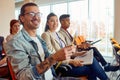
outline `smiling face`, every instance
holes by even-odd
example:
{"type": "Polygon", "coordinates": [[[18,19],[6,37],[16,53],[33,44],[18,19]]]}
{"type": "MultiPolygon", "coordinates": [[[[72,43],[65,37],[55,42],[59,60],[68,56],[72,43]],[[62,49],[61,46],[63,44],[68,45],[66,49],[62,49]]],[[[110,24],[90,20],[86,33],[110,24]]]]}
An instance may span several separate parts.
{"type": "Polygon", "coordinates": [[[58,29],[58,20],[57,16],[51,16],[47,22],[48,27],[49,25],[49,30],[53,32],[56,31],[57,27],[58,29]]]}
{"type": "Polygon", "coordinates": [[[39,14],[40,14],[39,8],[36,6],[28,6],[24,8],[26,9],[25,10],[24,15],[20,16],[21,22],[22,22],[24,27],[26,30],[30,29],[31,30],[35,30],[39,27],[41,20],[40,16],[41,17],[39,14]]]}

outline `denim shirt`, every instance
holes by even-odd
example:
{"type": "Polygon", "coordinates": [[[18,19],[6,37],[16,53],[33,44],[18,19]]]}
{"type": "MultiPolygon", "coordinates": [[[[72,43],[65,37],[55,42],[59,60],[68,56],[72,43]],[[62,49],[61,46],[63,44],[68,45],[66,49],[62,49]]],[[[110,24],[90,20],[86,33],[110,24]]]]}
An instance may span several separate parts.
{"type": "MultiPolygon", "coordinates": [[[[17,79],[18,80],[42,80],[41,76],[44,74],[39,74],[37,71],[35,66],[37,66],[35,65],[40,63],[40,62],[39,58],[35,50],[37,50],[31,45],[34,44],[36,43],[31,39],[29,34],[26,32],[24,28],[20,31],[20,32],[13,37],[13,39],[12,39],[8,42],[5,44],[5,50],[7,54],[8,58],[8,60],[10,60],[12,66],[15,73],[16,73],[17,79]],[[32,44],[31,43],[32,41],[32,44]]],[[[37,35],[38,38],[41,43],[45,54],[45,58],[47,58],[49,55],[48,48],[47,50],[46,43],[37,35]]]]}

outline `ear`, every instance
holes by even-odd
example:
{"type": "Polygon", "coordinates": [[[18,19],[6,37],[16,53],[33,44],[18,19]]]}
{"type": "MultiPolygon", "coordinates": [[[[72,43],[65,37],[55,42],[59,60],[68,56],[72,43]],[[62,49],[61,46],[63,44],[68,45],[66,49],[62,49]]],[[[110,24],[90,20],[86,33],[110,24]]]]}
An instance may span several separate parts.
{"type": "Polygon", "coordinates": [[[23,23],[25,21],[23,16],[20,16],[20,22],[23,23]]]}

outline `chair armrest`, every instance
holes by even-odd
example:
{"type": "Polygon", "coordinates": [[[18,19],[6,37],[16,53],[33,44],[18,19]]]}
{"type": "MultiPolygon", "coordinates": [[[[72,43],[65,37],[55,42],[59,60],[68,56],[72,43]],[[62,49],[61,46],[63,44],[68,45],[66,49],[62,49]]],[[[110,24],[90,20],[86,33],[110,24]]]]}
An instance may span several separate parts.
{"type": "Polygon", "coordinates": [[[72,67],[72,66],[68,64],[61,64],[55,71],[58,76],[65,76],[66,74],[65,75],[66,71],[67,71],[73,68],[72,67]]]}

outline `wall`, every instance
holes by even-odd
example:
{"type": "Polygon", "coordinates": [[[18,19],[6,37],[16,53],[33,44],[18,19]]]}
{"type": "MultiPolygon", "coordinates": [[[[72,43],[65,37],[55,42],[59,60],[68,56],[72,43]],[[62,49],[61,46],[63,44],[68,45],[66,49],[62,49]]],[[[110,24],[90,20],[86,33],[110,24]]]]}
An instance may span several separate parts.
{"type": "Polygon", "coordinates": [[[115,21],[115,25],[114,28],[115,26],[114,31],[114,36],[116,40],[120,43],[120,11],[119,6],[120,8],[120,0],[115,0],[115,14],[114,12],[115,16],[115,20],[114,23],[115,21]]]}
{"type": "MultiPolygon", "coordinates": [[[[0,36],[2,36],[2,35],[6,37],[9,33],[9,21],[14,18],[15,18],[15,12],[14,14],[15,10],[15,3],[14,5],[15,1],[14,3],[15,0],[1,0],[0,5],[1,6],[0,9],[1,12],[0,15],[1,13],[0,18],[0,36]]],[[[120,16],[119,18],[120,14],[120,8],[119,10],[120,5],[118,4],[120,4],[120,0],[115,0],[115,19],[114,23],[115,21],[114,28],[115,26],[114,31],[114,36],[116,40],[120,42],[120,34],[119,36],[120,28],[120,16]]],[[[42,4],[46,3],[47,2],[51,3],[49,2],[51,1],[47,0],[41,0],[43,1],[39,0],[35,0],[42,4]]],[[[55,2],[60,1],[58,0],[53,0],[50,2],[55,2]]],[[[61,1],[63,1],[63,0],[59,0],[61,1]]]]}
{"type": "Polygon", "coordinates": [[[9,33],[9,23],[11,19],[15,18],[15,3],[14,5],[15,1],[14,3],[15,0],[1,0],[0,3],[0,15],[1,13],[0,18],[0,36],[2,36],[6,37],[9,33]]]}

